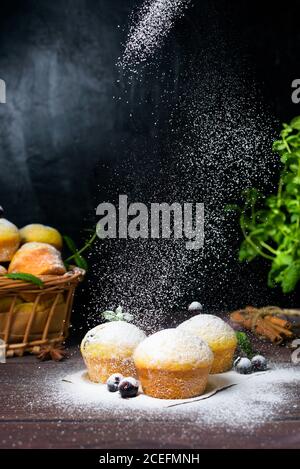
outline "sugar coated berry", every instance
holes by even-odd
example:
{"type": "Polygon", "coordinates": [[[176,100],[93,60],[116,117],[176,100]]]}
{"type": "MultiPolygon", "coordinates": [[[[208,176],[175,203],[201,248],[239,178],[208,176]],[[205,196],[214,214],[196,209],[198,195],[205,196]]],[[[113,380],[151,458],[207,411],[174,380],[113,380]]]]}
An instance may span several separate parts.
{"type": "Polygon", "coordinates": [[[201,305],[202,304],[196,301],[194,301],[189,305],[188,310],[188,311],[193,312],[201,312],[203,310],[203,306],[201,305]]]}
{"type": "Polygon", "coordinates": [[[234,365],[234,370],[240,374],[250,374],[253,370],[251,362],[248,358],[244,357],[239,357],[235,360],[234,365]]]}

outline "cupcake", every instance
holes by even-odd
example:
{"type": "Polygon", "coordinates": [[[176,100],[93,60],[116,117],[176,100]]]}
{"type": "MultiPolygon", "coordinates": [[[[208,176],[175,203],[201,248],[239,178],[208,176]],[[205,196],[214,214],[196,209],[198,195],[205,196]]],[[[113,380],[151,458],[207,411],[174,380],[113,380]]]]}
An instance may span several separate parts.
{"type": "Polygon", "coordinates": [[[145,394],[156,398],[167,399],[179,399],[188,398],[201,395],[205,390],[209,374],[213,360],[213,353],[204,341],[192,334],[178,329],[166,329],[152,335],[139,344],[134,353],[133,357],[138,376],[145,394]]]}
{"type": "Polygon", "coordinates": [[[226,372],[232,368],[233,359],[237,344],[236,334],[232,328],[220,318],[216,316],[207,314],[199,314],[180,324],[177,329],[181,332],[186,331],[194,334],[205,341],[209,346],[213,352],[214,356],[211,372],[212,374],[226,372]]]}
{"type": "Polygon", "coordinates": [[[136,376],[136,372],[132,357],[134,351],[140,342],[144,340],[146,336],[142,330],[135,326],[124,321],[115,321],[102,324],[90,330],[83,339],[81,345],[81,352],[84,360],[87,367],[90,380],[94,382],[100,382],[105,383],[110,376],[115,373],[120,373],[125,376],[136,376]]]}

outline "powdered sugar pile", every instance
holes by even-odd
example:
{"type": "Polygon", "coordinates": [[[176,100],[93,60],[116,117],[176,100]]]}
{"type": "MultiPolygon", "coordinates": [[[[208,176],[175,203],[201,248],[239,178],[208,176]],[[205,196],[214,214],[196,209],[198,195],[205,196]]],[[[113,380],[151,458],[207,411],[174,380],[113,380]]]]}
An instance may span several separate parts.
{"type": "Polygon", "coordinates": [[[169,33],[174,24],[175,20],[181,17],[192,0],[146,0],[137,15],[137,20],[131,25],[123,56],[120,64],[124,67],[128,67],[131,71],[135,71],[134,67],[152,57],[155,52],[160,46],[169,33]]]}
{"type": "Polygon", "coordinates": [[[214,396],[214,398],[205,402],[202,411],[196,414],[196,420],[197,424],[204,423],[208,425],[222,424],[231,427],[243,427],[249,429],[254,428],[266,422],[275,421],[279,406],[287,413],[294,413],[299,406],[296,404],[297,400],[297,396],[295,392],[290,390],[290,385],[295,384],[300,385],[300,370],[288,368],[278,368],[270,371],[244,383],[233,387],[225,391],[214,396]]]}
{"type": "MultiPolygon", "coordinates": [[[[104,399],[99,401],[99,392],[96,385],[89,388],[85,386],[75,386],[69,383],[57,382],[55,395],[49,398],[64,412],[71,412],[76,415],[90,413],[94,418],[99,414],[103,419],[106,411],[113,418],[120,417],[124,414],[137,421],[150,417],[154,418],[175,419],[178,423],[183,420],[187,422],[192,419],[196,430],[197,426],[217,427],[223,427],[228,430],[236,428],[246,429],[250,431],[263,424],[275,420],[280,405],[282,418],[282,411],[288,416],[299,409],[298,398],[296,391],[300,384],[300,370],[296,368],[283,367],[272,369],[265,373],[258,374],[237,385],[221,391],[208,399],[186,403],[178,406],[166,408],[164,402],[164,408],[159,408],[158,399],[151,399],[142,402],[136,399],[125,400],[114,394],[107,392],[104,399]]],[[[189,435],[192,442],[193,435],[189,435]]]]}
{"type": "MultiPolygon", "coordinates": [[[[249,379],[244,383],[225,390],[208,399],[170,408],[157,408],[156,400],[148,400],[156,405],[146,407],[138,406],[139,398],[123,399],[108,391],[105,401],[99,398],[98,385],[91,385],[91,391],[87,391],[86,386],[75,386],[62,380],[67,375],[83,369],[83,362],[70,360],[57,365],[50,362],[31,367],[18,378],[18,386],[15,386],[15,375],[10,373],[5,374],[7,383],[15,391],[6,395],[3,410],[3,429],[7,427],[7,435],[3,430],[0,443],[3,447],[26,446],[41,447],[49,437],[49,445],[53,444],[53,434],[57,435],[56,442],[61,438],[63,445],[91,447],[129,447],[148,440],[152,447],[173,447],[174,443],[199,448],[199,444],[206,447],[217,447],[228,432],[238,437],[238,445],[242,446],[249,433],[256,434],[256,429],[262,426],[267,429],[264,440],[257,440],[257,446],[275,444],[274,435],[293,436],[295,444],[300,440],[298,435],[300,427],[296,424],[300,409],[299,399],[300,371],[299,366],[292,367],[283,365],[249,379]],[[11,425],[11,418],[19,416],[19,425],[11,425]],[[203,440],[203,431],[209,435],[207,441],[203,440]],[[30,421],[30,431],[26,431],[28,423],[30,421]],[[293,419],[296,425],[289,425],[293,419]],[[47,423],[51,414],[51,423],[47,423]],[[82,435],[84,430],[84,442],[82,435]]],[[[228,436],[227,441],[228,446],[235,446],[236,442],[228,436]]]]}

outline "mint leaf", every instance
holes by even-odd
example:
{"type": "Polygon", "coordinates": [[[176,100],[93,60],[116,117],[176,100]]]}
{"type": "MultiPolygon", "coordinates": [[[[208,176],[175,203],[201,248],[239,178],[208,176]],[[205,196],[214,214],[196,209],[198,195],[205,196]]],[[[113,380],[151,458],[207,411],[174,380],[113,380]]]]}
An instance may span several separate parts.
{"type": "Polygon", "coordinates": [[[238,346],[241,352],[243,352],[247,357],[251,359],[254,355],[254,352],[250,341],[246,333],[242,332],[236,332],[237,342],[238,340],[238,346]]]}
{"type": "Polygon", "coordinates": [[[289,293],[295,290],[300,280],[300,227],[299,223],[300,217],[300,116],[296,116],[289,124],[283,124],[283,128],[280,133],[280,138],[273,143],[273,151],[277,153],[281,168],[280,176],[276,192],[267,197],[263,196],[254,188],[243,190],[244,203],[240,212],[240,225],[244,240],[240,245],[239,254],[239,260],[251,262],[256,257],[264,258],[270,265],[268,280],[268,287],[274,287],[279,285],[284,293],[289,293]]]}
{"type": "Polygon", "coordinates": [[[81,268],[85,270],[88,270],[88,264],[85,258],[82,256],[78,254],[74,256],[74,260],[76,264],[79,268],[81,268]]]}
{"type": "Polygon", "coordinates": [[[108,321],[113,321],[117,320],[116,317],[116,315],[114,311],[107,310],[102,313],[103,318],[108,321]]]}
{"type": "Polygon", "coordinates": [[[31,274],[23,273],[10,273],[5,275],[5,277],[6,277],[13,280],[18,280],[23,281],[34,284],[42,288],[44,285],[43,281],[39,278],[31,274]]]}
{"type": "Polygon", "coordinates": [[[295,288],[297,284],[300,279],[300,262],[295,262],[290,265],[282,272],[281,273],[281,279],[282,289],[284,293],[288,293],[292,292],[295,288]]]}
{"type": "Polygon", "coordinates": [[[64,235],[63,238],[67,246],[72,253],[76,253],[77,252],[77,248],[75,243],[73,239],[70,237],[66,235],[64,235]]]}
{"type": "Polygon", "coordinates": [[[86,241],[84,246],[82,248],[78,249],[77,248],[74,241],[69,236],[65,236],[63,237],[65,241],[67,246],[72,253],[72,255],[68,257],[65,261],[66,266],[70,265],[70,261],[74,261],[77,266],[86,270],[88,269],[88,264],[86,260],[82,255],[83,252],[91,248],[97,237],[97,233],[93,229],[93,235],[86,241]]]}
{"type": "Polygon", "coordinates": [[[118,306],[115,311],[116,314],[118,315],[122,314],[123,310],[122,306],[118,306]]]}
{"type": "Polygon", "coordinates": [[[133,320],[133,316],[132,315],[128,313],[124,313],[123,310],[122,306],[118,306],[115,311],[109,310],[103,312],[102,315],[105,320],[110,321],[123,321],[130,322],[133,320]]]}
{"type": "Polygon", "coordinates": [[[293,118],[290,123],[290,126],[294,129],[300,130],[300,116],[296,116],[298,117],[293,118]]]}
{"type": "Polygon", "coordinates": [[[79,250],[78,250],[74,241],[70,236],[65,235],[63,238],[67,246],[73,255],[67,259],[68,263],[72,259],[76,265],[80,268],[85,269],[83,270],[88,270],[88,264],[85,258],[81,255],[79,250]]]}

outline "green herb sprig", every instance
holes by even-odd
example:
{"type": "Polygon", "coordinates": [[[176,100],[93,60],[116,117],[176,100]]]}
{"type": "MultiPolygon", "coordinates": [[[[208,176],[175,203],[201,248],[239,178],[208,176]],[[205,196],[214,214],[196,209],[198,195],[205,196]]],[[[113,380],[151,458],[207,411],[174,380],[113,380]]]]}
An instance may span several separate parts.
{"type": "Polygon", "coordinates": [[[248,189],[244,191],[244,207],[228,206],[227,209],[240,211],[240,224],[244,239],[239,250],[239,261],[250,261],[259,256],[269,261],[271,265],[268,277],[268,285],[273,288],[279,285],[284,293],[290,293],[295,289],[300,279],[300,116],[293,118],[289,124],[284,124],[278,140],[273,143],[273,151],[279,155],[282,166],[277,193],[266,197],[254,189],[248,189]]]}
{"type": "Polygon", "coordinates": [[[108,321],[123,321],[130,322],[133,320],[133,316],[129,313],[127,313],[123,312],[123,310],[122,306],[118,306],[115,310],[116,311],[110,310],[104,311],[102,314],[103,318],[108,321]]]}
{"type": "Polygon", "coordinates": [[[82,256],[82,253],[91,248],[97,237],[97,232],[95,231],[90,238],[89,238],[81,249],[78,249],[74,241],[71,237],[65,235],[63,238],[68,248],[72,254],[64,261],[67,268],[71,264],[69,263],[73,262],[79,267],[85,270],[88,270],[88,263],[86,259],[82,256]]]}
{"type": "Polygon", "coordinates": [[[255,354],[254,349],[253,351],[252,345],[249,338],[245,332],[241,332],[239,331],[235,333],[237,338],[239,351],[245,354],[247,358],[251,359],[255,354]]]}
{"type": "Polygon", "coordinates": [[[43,281],[39,278],[31,274],[25,273],[10,273],[5,275],[5,277],[6,277],[13,280],[18,280],[26,282],[31,283],[38,286],[38,287],[42,288],[44,285],[43,281]]]}

